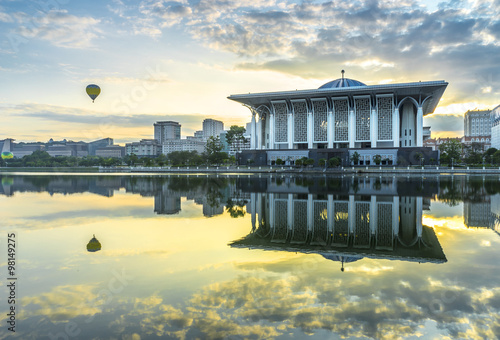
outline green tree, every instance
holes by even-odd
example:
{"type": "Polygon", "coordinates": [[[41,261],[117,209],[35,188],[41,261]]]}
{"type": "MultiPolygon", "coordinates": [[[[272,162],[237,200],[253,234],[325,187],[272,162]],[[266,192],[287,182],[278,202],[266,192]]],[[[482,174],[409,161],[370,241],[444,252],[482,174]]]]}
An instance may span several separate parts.
{"type": "Polygon", "coordinates": [[[277,158],[276,161],[276,165],[283,165],[284,163],[284,162],[281,158],[277,158]]]}
{"type": "Polygon", "coordinates": [[[460,158],[462,151],[462,146],[460,142],[458,140],[454,139],[450,139],[442,143],[439,147],[439,149],[441,153],[441,161],[448,164],[452,163],[452,162],[456,164],[460,159],[460,158]]]}
{"type": "Polygon", "coordinates": [[[244,135],[246,131],[245,127],[234,125],[229,128],[226,134],[226,141],[229,147],[234,143],[236,146],[238,152],[239,150],[239,145],[245,141],[245,139],[244,135]]]}
{"type": "Polygon", "coordinates": [[[227,153],[220,151],[224,148],[223,147],[221,143],[219,135],[215,137],[211,136],[207,141],[207,143],[205,147],[205,152],[207,159],[207,160],[210,164],[214,164],[216,165],[221,164],[224,160],[228,158],[227,153]]]}
{"type": "Polygon", "coordinates": [[[324,167],[326,165],[327,161],[325,158],[322,158],[318,160],[318,165],[322,167],[324,167]]]}
{"type": "Polygon", "coordinates": [[[350,159],[351,161],[354,165],[358,165],[359,163],[360,158],[360,154],[356,151],[351,155],[350,159]]]}
{"type": "Polygon", "coordinates": [[[492,163],[492,158],[493,154],[498,150],[495,148],[490,148],[486,150],[484,154],[484,158],[486,163],[492,163]]]}
{"type": "Polygon", "coordinates": [[[380,164],[382,160],[382,156],[378,154],[374,156],[373,155],[373,160],[376,165],[380,165],[380,164]]]}
{"type": "Polygon", "coordinates": [[[328,162],[329,167],[338,167],[340,165],[341,161],[339,157],[333,157],[329,159],[328,162]]]}
{"type": "Polygon", "coordinates": [[[496,164],[500,164],[500,150],[498,150],[492,155],[491,160],[492,158],[492,163],[496,164]]]}
{"type": "Polygon", "coordinates": [[[301,166],[303,165],[303,161],[302,159],[298,159],[295,161],[295,165],[297,166],[301,166]]]}
{"type": "Polygon", "coordinates": [[[303,162],[304,164],[305,165],[310,166],[314,165],[314,161],[315,162],[313,158],[305,158],[307,159],[303,162]]]}

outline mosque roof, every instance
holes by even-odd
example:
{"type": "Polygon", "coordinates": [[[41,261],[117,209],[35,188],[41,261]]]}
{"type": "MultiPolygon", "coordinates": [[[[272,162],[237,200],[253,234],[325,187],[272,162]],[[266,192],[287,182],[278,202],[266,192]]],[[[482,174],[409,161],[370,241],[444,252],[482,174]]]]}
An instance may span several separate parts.
{"type": "Polygon", "coordinates": [[[321,89],[326,89],[339,88],[352,87],[365,86],[367,85],[357,80],[346,78],[338,78],[323,85],[318,88],[321,89]]]}

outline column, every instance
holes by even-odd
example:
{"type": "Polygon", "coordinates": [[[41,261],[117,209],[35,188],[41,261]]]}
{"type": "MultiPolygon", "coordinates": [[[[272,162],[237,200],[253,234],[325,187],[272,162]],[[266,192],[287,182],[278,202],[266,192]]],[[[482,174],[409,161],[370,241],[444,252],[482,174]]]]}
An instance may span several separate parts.
{"type": "Polygon", "coordinates": [[[252,113],[251,128],[251,136],[250,149],[255,150],[256,148],[256,116],[254,112],[252,113]]]}
{"type": "Polygon", "coordinates": [[[252,232],[256,230],[256,195],[255,193],[251,193],[250,203],[251,209],[251,218],[252,228],[252,232]]]}
{"type": "MultiPolygon", "coordinates": [[[[400,141],[399,143],[400,137],[400,129],[399,125],[400,121],[399,116],[399,110],[396,106],[394,109],[393,118],[392,125],[393,123],[393,140],[394,144],[392,145],[395,147],[399,147],[400,145],[400,141]]],[[[394,163],[395,165],[395,161],[394,159],[394,163]]]]}
{"type": "Polygon", "coordinates": [[[335,124],[333,115],[333,111],[328,111],[327,122],[327,143],[328,143],[327,147],[329,148],[333,148],[334,142],[334,128],[335,124]]]}
{"type": "Polygon", "coordinates": [[[257,132],[256,145],[256,149],[262,149],[263,143],[262,137],[263,121],[262,117],[259,113],[259,119],[257,125],[257,132]]]}
{"type": "Polygon", "coordinates": [[[373,148],[377,147],[378,131],[378,117],[376,108],[375,107],[371,109],[370,127],[370,131],[371,147],[373,148]]]}
{"type": "Polygon", "coordinates": [[[394,196],[393,199],[392,221],[393,231],[393,235],[398,235],[399,233],[399,205],[400,205],[398,196],[394,196]]]}
{"type": "Polygon", "coordinates": [[[293,209],[293,194],[288,194],[287,209],[287,217],[288,231],[293,230],[293,216],[294,218],[293,209]]]}
{"type": "Polygon", "coordinates": [[[421,105],[419,105],[417,109],[416,126],[416,135],[415,133],[416,139],[416,143],[415,143],[417,147],[422,147],[423,145],[423,110],[421,105]]]}
{"type": "Polygon", "coordinates": [[[261,225],[263,220],[262,207],[262,193],[259,193],[257,197],[257,211],[258,217],[257,215],[258,220],[258,224],[259,226],[261,225]]]}
{"type": "Polygon", "coordinates": [[[307,209],[307,228],[309,232],[312,232],[313,231],[314,221],[314,217],[313,200],[313,196],[312,194],[308,194],[307,209]]]}
{"type": "Polygon", "coordinates": [[[293,149],[293,131],[294,133],[293,126],[293,117],[292,112],[289,112],[288,115],[288,122],[287,120],[288,126],[287,136],[288,138],[288,149],[293,149]]]}
{"type": "Polygon", "coordinates": [[[356,209],[355,208],[355,204],[354,195],[349,195],[348,210],[348,222],[349,234],[353,234],[355,229],[355,222],[356,218],[355,213],[356,209]]]}
{"type": "Polygon", "coordinates": [[[274,113],[272,113],[270,114],[269,125],[269,147],[270,149],[274,149],[274,138],[275,130],[274,126],[275,124],[274,117],[274,113]]]}
{"type": "Polygon", "coordinates": [[[307,116],[307,134],[308,148],[311,149],[313,148],[313,116],[311,111],[308,111],[307,116]]]}
{"type": "Polygon", "coordinates": [[[327,224],[330,234],[333,234],[334,228],[334,208],[333,195],[329,194],[331,195],[328,195],[327,208],[327,224]]]}
{"type": "Polygon", "coordinates": [[[274,230],[275,218],[275,213],[274,215],[275,208],[274,203],[275,205],[274,195],[275,194],[271,193],[269,195],[269,219],[270,229],[273,230],[274,230]]]}
{"type": "Polygon", "coordinates": [[[423,197],[416,197],[415,218],[416,216],[416,226],[417,236],[422,239],[422,233],[423,229],[422,225],[422,221],[423,201],[423,197]]]}
{"type": "Polygon", "coordinates": [[[377,227],[377,206],[376,197],[374,194],[371,198],[369,214],[369,223],[371,234],[372,235],[376,235],[377,227]]]}
{"type": "Polygon", "coordinates": [[[353,109],[351,109],[350,111],[349,109],[348,132],[349,148],[354,148],[355,146],[356,129],[355,114],[353,109]]]}

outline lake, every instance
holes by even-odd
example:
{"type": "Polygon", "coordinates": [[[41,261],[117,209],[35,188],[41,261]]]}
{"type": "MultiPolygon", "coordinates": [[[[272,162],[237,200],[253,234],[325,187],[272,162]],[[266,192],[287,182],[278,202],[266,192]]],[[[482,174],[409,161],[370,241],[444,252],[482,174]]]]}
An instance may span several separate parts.
{"type": "Polygon", "coordinates": [[[4,174],[0,175],[0,211],[2,230],[0,234],[1,325],[0,338],[44,339],[271,339],[338,339],[497,338],[500,334],[500,178],[496,176],[437,175],[425,176],[370,176],[214,175],[111,175],[4,174]]]}

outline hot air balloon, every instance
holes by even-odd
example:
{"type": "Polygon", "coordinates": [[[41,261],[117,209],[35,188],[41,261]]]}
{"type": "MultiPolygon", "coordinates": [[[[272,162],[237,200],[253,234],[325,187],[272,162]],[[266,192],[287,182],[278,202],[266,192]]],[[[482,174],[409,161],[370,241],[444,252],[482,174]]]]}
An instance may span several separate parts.
{"type": "Polygon", "coordinates": [[[95,238],[95,235],[93,235],[93,237],[89,242],[87,245],[87,251],[90,252],[96,252],[100,250],[101,250],[101,245],[99,241],[95,238]]]}
{"type": "Polygon", "coordinates": [[[12,152],[8,152],[6,151],[1,153],[1,158],[5,160],[6,159],[12,159],[14,156],[12,152]]]}
{"type": "Polygon", "coordinates": [[[100,93],[101,91],[99,86],[94,84],[91,84],[86,87],[86,92],[92,100],[94,103],[94,101],[100,93]]]}

